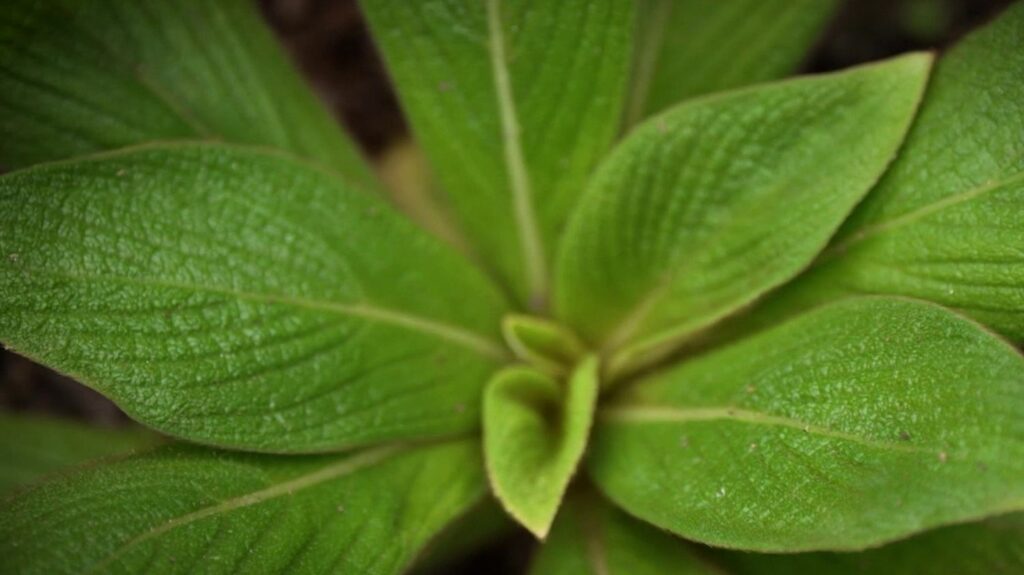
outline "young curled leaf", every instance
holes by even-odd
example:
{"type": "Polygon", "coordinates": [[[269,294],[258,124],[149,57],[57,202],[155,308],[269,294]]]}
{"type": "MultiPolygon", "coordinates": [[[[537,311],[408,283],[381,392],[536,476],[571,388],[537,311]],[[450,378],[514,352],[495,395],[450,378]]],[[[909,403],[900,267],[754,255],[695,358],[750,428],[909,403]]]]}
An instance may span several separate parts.
{"type": "Polygon", "coordinates": [[[488,385],[484,397],[484,448],[489,478],[496,496],[510,514],[540,539],[545,538],[571,479],[582,456],[589,436],[598,392],[597,359],[591,356],[581,360],[567,381],[560,381],[528,367],[512,367],[497,373],[488,385]]]}

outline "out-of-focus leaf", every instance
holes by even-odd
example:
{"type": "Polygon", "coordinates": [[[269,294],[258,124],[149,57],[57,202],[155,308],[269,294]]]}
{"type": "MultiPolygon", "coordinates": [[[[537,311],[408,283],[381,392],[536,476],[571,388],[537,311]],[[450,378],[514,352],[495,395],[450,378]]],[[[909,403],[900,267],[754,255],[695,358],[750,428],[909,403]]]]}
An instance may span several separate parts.
{"type": "Polygon", "coordinates": [[[107,456],[125,454],[159,444],[160,440],[157,435],[138,428],[116,429],[99,428],[76,422],[49,418],[1,413],[0,418],[0,493],[34,482],[44,476],[88,461],[107,456]]]}
{"type": "Polygon", "coordinates": [[[1014,513],[977,523],[941,528],[876,549],[855,553],[821,553],[770,555],[743,553],[720,554],[719,559],[727,566],[729,575],[875,575],[879,574],[894,575],[1017,575],[1024,572],[1024,513],[1014,513]]]}
{"type": "Polygon", "coordinates": [[[635,519],[594,495],[572,494],[568,497],[556,520],[551,534],[539,550],[530,570],[531,575],[718,575],[720,571],[698,558],[689,544],[658,529],[635,519]]]}
{"type": "Polygon", "coordinates": [[[0,165],[12,168],[158,140],[203,138],[278,148],[324,164],[356,183],[370,186],[374,180],[356,148],[303,83],[261,21],[252,1],[183,2],[175,0],[7,0],[0,12],[0,124],[5,127],[0,143],[0,165]]]}
{"type": "Polygon", "coordinates": [[[632,88],[626,114],[627,125],[632,125],[643,118],[688,98],[782,77],[795,71],[835,10],[839,0],[638,0],[640,10],[632,88]]]}

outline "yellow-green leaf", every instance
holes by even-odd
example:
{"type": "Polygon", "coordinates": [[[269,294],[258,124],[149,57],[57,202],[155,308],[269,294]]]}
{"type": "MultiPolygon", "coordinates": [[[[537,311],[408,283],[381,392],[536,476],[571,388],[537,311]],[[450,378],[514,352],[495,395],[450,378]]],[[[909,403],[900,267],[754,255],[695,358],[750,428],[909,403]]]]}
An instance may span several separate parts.
{"type": "Polygon", "coordinates": [[[584,452],[590,431],[598,391],[597,358],[589,357],[581,361],[567,381],[559,381],[528,367],[512,367],[498,373],[488,385],[484,398],[484,447],[488,473],[495,495],[510,514],[541,540],[546,536],[568,485],[584,452]]]}

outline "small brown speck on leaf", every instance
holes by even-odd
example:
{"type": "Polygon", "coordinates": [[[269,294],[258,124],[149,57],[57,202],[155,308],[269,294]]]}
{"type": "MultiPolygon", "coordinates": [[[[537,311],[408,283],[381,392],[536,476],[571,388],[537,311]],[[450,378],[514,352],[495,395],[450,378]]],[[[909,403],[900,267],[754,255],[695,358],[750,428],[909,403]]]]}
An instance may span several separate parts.
{"type": "Polygon", "coordinates": [[[941,463],[945,463],[947,461],[948,457],[946,452],[941,450],[938,454],[938,458],[941,463]]]}
{"type": "Polygon", "coordinates": [[[899,439],[902,441],[910,441],[911,437],[909,433],[905,431],[901,431],[899,435],[899,439]]]}

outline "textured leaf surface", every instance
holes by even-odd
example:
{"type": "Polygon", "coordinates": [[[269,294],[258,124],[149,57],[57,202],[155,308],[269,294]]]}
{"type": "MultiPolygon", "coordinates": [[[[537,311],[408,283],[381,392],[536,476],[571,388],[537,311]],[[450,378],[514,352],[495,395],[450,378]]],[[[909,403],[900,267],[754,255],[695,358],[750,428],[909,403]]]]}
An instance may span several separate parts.
{"type": "Polygon", "coordinates": [[[724,558],[730,575],[774,575],[783,573],[791,575],[870,575],[884,573],[891,575],[941,575],[964,574],[993,575],[1014,575],[1024,572],[1024,514],[1015,513],[974,524],[960,525],[939,529],[877,549],[858,553],[816,553],[789,555],[731,554],[724,558]]]}
{"type": "Polygon", "coordinates": [[[626,120],[630,124],[688,98],[782,77],[795,71],[835,10],[838,0],[640,0],[640,29],[634,65],[633,83],[626,120]]]}
{"type": "Polygon", "coordinates": [[[694,101],[650,120],[634,132],[599,169],[570,224],[558,264],[558,308],[561,315],[593,343],[603,341],[604,349],[621,349],[611,367],[628,364],[711,323],[800,272],[824,246],[844,218],[884,171],[908,128],[928,74],[930,56],[912,55],[834,74],[802,78],[694,101]]]}
{"type": "Polygon", "coordinates": [[[601,414],[588,459],[593,475],[609,496],[631,513],[688,538],[718,546],[768,551],[863,548],[936,526],[1024,508],[1024,356],[968,320],[931,304],[869,297],[823,308],[758,336],[640,382],[601,414]]]}
{"type": "Polygon", "coordinates": [[[1024,4],[1017,3],[992,24],[968,37],[940,60],[917,120],[900,155],[889,172],[855,212],[814,268],[766,301],[763,307],[731,329],[745,332],[830,299],[861,293],[896,294],[931,300],[962,311],[1016,341],[1024,343],[1024,48],[1024,4]]]}
{"type": "Polygon", "coordinates": [[[483,385],[501,359],[498,326],[504,307],[499,295],[468,264],[394,214],[378,199],[349,188],[337,177],[283,157],[231,146],[183,144],[129,149],[86,160],[29,168],[0,179],[0,340],[16,351],[71,375],[112,398],[133,417],[170,434],[208,443],[274,451],[312,451],[394,439],[462,432],[479,426],[479,399],[483,385]]]}
{"type": "Polygon", "coordinates": [[[337,169],[353,181],[365,184],[373,179],[351,141],[338,129],[337,124],[310,93],[277,46],[249,0],[202,2],[111,0],[8,0],[0,17],[0,123],[6,130],[0,142],[0,164],[10,168],[156,140],[200,138],[270,146],[293,152],[337,169]]]}
{"type": "Polygon", "coordinates": [[[658,529],[637,520],[595,496],[574,495],[567,498],[550,535],[538,552],[529,573],[534,575],[719,575],[719,570],[704,563],[694,555],[689,544],[658,529]]]}
{"type": "Polygon", "coordinates": [[[34,482],[44,476],[100,457],[123,454],[154,445],[160,441],[157,435],[138,429],[105,429],[62,420],[10,414],[0,414],[0,493],[34,482]]]}
{"type": "Polygon", "coordinates": [[[633,27],[633,3],[614,0],[473,1],[455,0],[363,0],[362,5],[398,91],[402,105],[466,232],[483,257],[525,302],[531,293],[535,307],[542,305],[549,272],[547,262],[566,218],[595,162],[607,149],[618,128],[627,83],[633,27]]]}
{"type": "Polygon", "coordinates": [[[383,446],[343,456],[282,457],[234,455],[192,448],[167,448],[47,483],[5,501],[0,520],[0,571],[29,574],[130,573],[399,573],[413,558],[420,548],[451,520],[482,499],[486,488],[476,442],[458,442],[418,448],[383,446]]]}
{"type": "Polygon", "coordinates": [[[579,364],[568,381],[558,381],[538,371],[525,367],[512,367],[498,373],[488,385],[484,398],[484,443],[488,473],[494,493],[509,513],[541,540],[546,536],[568,485],[584,452],[591,427],[598,390],[596,357],[588,357],[579,364]]]}

